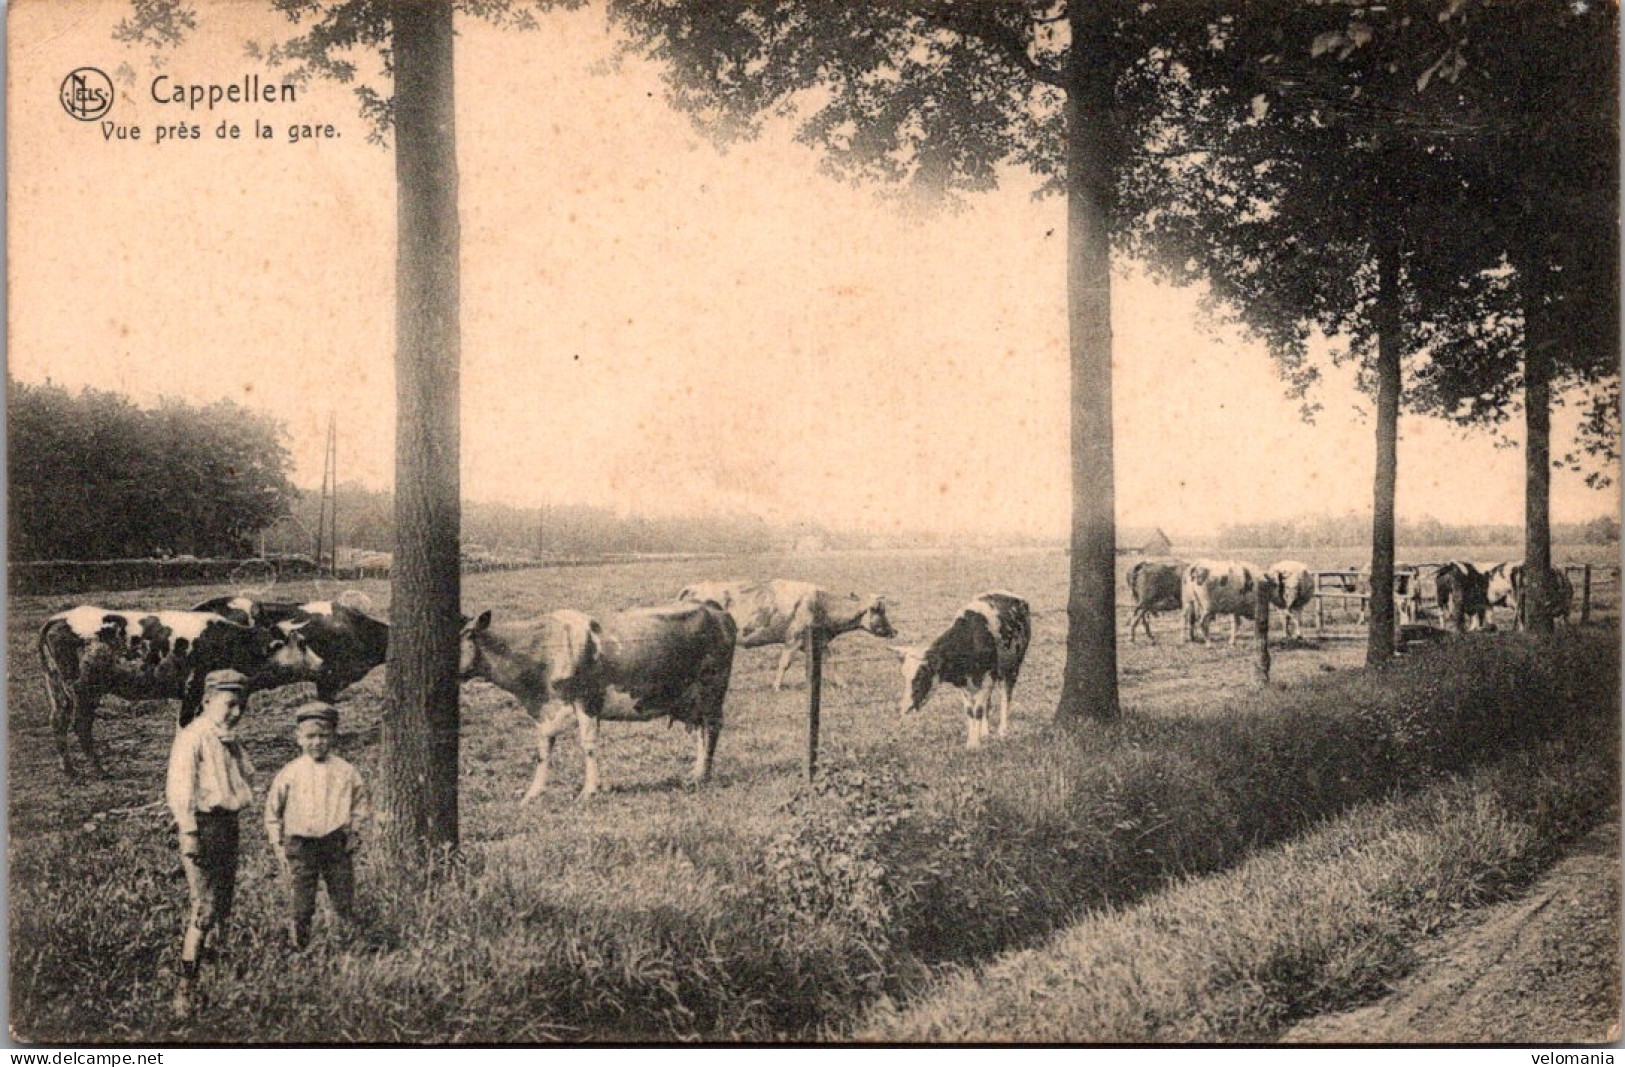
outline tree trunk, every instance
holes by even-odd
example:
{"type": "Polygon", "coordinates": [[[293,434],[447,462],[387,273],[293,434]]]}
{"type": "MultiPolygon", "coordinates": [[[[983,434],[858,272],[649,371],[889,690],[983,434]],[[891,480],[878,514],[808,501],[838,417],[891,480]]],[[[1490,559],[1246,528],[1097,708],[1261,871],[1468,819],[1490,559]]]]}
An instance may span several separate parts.
{"type": "Polygon", "coordinates": [[[1110,14],[1106,3],[1071,3],[1067,7],[1072,36],[1067,67],[1068,88],[1066,105],[1068,225],[1068,290],[1071,390],[1072,517],[1067,649],[1063,681],[1056,716],[1063,725],[1076,725],[1086,719],[1109,723],[1119,717],[1116,653],[1116,557],[1112,398],[1110,240],[1114,212],[1116,160],[1113,67],[1109,60],[1110,14]]]}
{"type": "Polygon", "coordinates": [[[455,155],[452,5],[438,0],[404,0],[392,6],[397,193],[397,417],[394,554],[386,703],[382,734],[382,840],[394,870],[401,875],[421,868],[422,858],[439,848],[456,846],[458,839],[458,638],[460,618],[459,521],[459,383],[460,337],[458,180],[455,155]]]}
{"type": "Polygon", "coordinates": [[[1376,464],[1374,480],[1370,604],[1366,663],[1371,667],[1389,662],[1395,652],[1394,564],[1395,560],[1397,468],[1397,426],[1401,386],[1399,269],[1399,247],[1391,234],[1385,234],[1375,243],[1378,262],[1378,297],[1373,313],[1378,335],[1377,353],[1376,464]]]}
{"type": "Polygon", "coordinates": [[[1546,313],[1538,296],[1527,303],[1525,341],[1526,499],[1526,542],[1524,560],[1525,589],[1520,605],[1525,627],[1537,633],[1552,634],[1550,569],[1551,561],[1550,522],[1550,402],[1551,346],[1543,329],[1546,313]]]}

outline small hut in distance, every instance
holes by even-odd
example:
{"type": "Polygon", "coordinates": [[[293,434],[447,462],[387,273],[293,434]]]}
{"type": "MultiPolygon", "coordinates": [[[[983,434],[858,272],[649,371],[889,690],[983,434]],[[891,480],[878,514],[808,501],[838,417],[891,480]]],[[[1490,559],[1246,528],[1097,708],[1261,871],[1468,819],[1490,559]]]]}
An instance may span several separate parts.
{"type": "Polygon", "coordinates": [[[1120,526],[1117,530],[1117,555],[1122,556],[1167,556],[1172,554],[1171,541],[1161,529],[1156,527],[1140,527],[1120,526]]]}

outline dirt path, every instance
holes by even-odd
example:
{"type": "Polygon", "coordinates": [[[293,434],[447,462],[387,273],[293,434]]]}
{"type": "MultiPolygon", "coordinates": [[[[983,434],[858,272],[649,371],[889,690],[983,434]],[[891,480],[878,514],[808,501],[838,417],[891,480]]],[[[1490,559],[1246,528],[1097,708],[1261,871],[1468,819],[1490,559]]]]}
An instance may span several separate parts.
{"type": "Polygon", "coordinates": [[[1284,1043],[1548,1044],[1613,1042],[1621,1039],[1621,894],[1620,827],[1616,819],[1588,835],[1521,898],[1482,910],[1469,926],[1458,928],[1419,947],[1422,963],[1381,1001],[1355,1010],[1306,1020],[1279,1038],[1284,1043]]]}

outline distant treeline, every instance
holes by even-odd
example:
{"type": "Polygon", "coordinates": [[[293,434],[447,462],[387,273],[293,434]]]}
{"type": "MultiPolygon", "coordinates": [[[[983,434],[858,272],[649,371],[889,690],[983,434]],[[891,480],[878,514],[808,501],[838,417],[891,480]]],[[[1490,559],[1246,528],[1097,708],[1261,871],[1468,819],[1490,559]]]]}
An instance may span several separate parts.
{"type": "Polygon", "coordinates": [[[287,476],[289,460],[279,422],[226,400],[202,407],[166,399],[153,409],[141,409],[120,394],[87,388],[74,394],[54,384],[34,385],[8,381],[8,533],[12,560],[96,560],[184,556],[239,557],[253,553],[258,532],[286,514],[297,493],[287,476]]]}
{"type": "MultiPolygon", "coordinates": [[[[549,558],[631,553],[721,552],[732,554],[762,552],[784,546],[788,534],[754,516],[738,514],[661,518],[622,514],[613,509],[574,505],[556,505],[528,508],[465,501],[462,512],[462,541],[465,552],[481,552],[496,556],[549,558]]],[[[394,549],[393,494],[344,483],[336,494],[337,541],[346,548],[386,552],[394,549]]],[[[316,492],[300,492],[289,518],[266,533],[268,550],[312,553],[320,504],[316,492]]],[[[827,547],[840,547],[837,536],[822,530],[813,532],[827,547]]]]}
{"type": "MultiPolygon", "coordinates": [[[[1214,542],[1221,547],[1241,548],[1295,546],[1317,547],[1370,545],[1371,516],[1352,513],[1339,516],[1313,516],[1270,522],[1221,525],[1214,542]]],[[[1399,544],[1424,545],[1517,544],[1524,540],[1523,526],[1510,524],[1447,524],[1430,517],[1398,521],[1395,527],[1399,544]]],[[[1615,517],[1604,515],[1584,523],[1552,523],[1553,543],[1608,544],[1619,540],[1621,524],[1615,517]]]]}

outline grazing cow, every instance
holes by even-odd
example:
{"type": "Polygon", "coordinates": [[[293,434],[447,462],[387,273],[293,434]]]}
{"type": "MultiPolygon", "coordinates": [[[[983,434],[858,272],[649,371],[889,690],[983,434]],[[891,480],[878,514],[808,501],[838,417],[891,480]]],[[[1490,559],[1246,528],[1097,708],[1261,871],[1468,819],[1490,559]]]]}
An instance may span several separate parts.
{"type": "Polygon", "coordinates": [[[529,803],[544,791],[556,735],[576,722],[586,767],[581,800],[598,790],[597,734],[600,720],[644,722],[661,717],[684,723],[696,736],[695,781],[708,779],[722,721],[736,637],[735,626],[726,612],[710,602],[686,603],[628,610],[599,621],[577,611],[557,611],[541,618],[495,625],[488,610],[461,630],[461,678],[481,677],[514,695],[537,724],[539,763],[521,803],[529,803]]]}
{"type": "Polygon", "coordinates": [[[1134,603],[1129,623],[1131,644],[1136,638],[1136,626],[1143,627],[1149,640],[1155,645],[1155,639],[1149,624],[1149,616],[1165,611],[1179,611],[1182,606],[1182,579],[1188,564],[1179,560],[1143,560],[1134,564],[1125,578],[1134,603]]]}
{"type": "MultiPolygon", "coordinates": [[[[1421,568],[1407,563],[1396,563],[1394,569],[1394,601],[1396,616],[1402,624],[1416,623],[1421,614],[1424,599],[1421,568]]],[[[1356,574],[1352,579],[1344,578],[1344,587],[1347,591],[1360,593],[1366,599],[1361,601],[1359,622],[1364,623],[1369,619],[1369,598],[1371,591],[1371,567],[1369,563],[1358,565],[1356,574]]]]}
{"type": "Polygon", "coordinates": [[[390,626],[343,602],[317,601],[302,603],[260,601],[244,597],[220,597],[198,606],[195,610],[213,610],[231,619],[276,628],[290,637],[296,635],[315,656],[318,664],[306,677],[286,677],[278,685],[307,680],[316,683],[318,698],[331,704],[340,693],[386,661],[390,626]]]}
{"type": "Polygon", "coordinates": [[[70,724],[82,750],[98,774],[103,771],[91,739],[95,713],[105,695],[131,700],[180,699],[180,724],[188,723],[201,707],[204,680],[211,671],[229,668],[247,675],[253,688],[268,688],[316,667],[314,654],[299,640],[270,628],[245,626],[213,614],[181,611],[117,612],[91,606],[81,606],[52,616],[40,629],[38,652],[52,705],[52,727],[64,772],[75,774],[68,742],[70,724]]]}
{"type": "MultiPolygon", "coordinates": [[[[885,598],[875,595],[860,599],[855,593],[844,599],[807,582],[776,579],[763,582],[705,582],[687,586],[679,595],[678,600],[710,602],[726,610],[737,628],[739,646],[749,648],[778,644],[784,645],[773,689],[779,691],[794,656],[802,649],[808,631],[815,631],[823,642],[859,628],[884,639],[896,636],[887,616],[885,598]]],[[[841,684],[826,668],[826,679],[833,685],[841,684]]]]}
{"type": "Polygon", "coordinates": [[[951,625],[927,647],[892,648],[902,659],[903,689],[901,712],[918,711],[925,703],[938,679],[961,689],[967,717],[967,748],[978,748],[987,735],[990,704],[996,689],[999,696],[999,738],[1007,734],[1010,702],[1031,637],[1030,611],[1026,601],[1010,592],[986,592],[966,604],[951,625]]]}
{"type": "Polygon", "coordinates": [[[1473,629],[1484,629],[1490,606],[1488,597],[1489,583],[1488,577],[1470,562],[1454,560],[1441,565],[1434,577],[1435,597],[1441,620],[1457,633],[1466,632],[1471,621],[1473,629]]]}
{"type": "Polygon", "coordinates": [[[1302,610],[1312,602],[1317,592],[1317,577],[1305,564],[1297,561],[1285,560],[1271,565],[1266,574],[1271,585],[1272,603],[1285,611],[1285,632],[1288,640],[1302,636],[1302,610]]]}
{"type": "MultiPolygon", "coordinates": [[[[1196,629],[1201,628],[1203,643],[1211,642],[1209,630],[1212,619],[1218,615],[1231,615],[1230,646],[1235,644],[1240,618],[1254,619],[1257,590],[1260,584],[1268,585],[1270,579],[1264,570],[1250,563],[1235,561],[1197,560],[1187,568],[1182,586],[1182,601],[1187,643],[1196,641],[1196,629]]],[[[1272,602],[1275,598],[1274,591],[1265,590],[1272,602]]]]}
{"type": "Polygon", "coordinates": [[[1489,609],[1489,617],[1493,618],[1493,608],[1505,607],[1513,611],[1516,620],[1518,609],[1516,594],[1512,580],[1512,573],[1515,568],[1521,568],[1521,564],[1511,561],[1501,561],[1492,563],[1483,562],[1475,564],[1486,579],[1486,601],[1489,609]]]}
{"type": "MultiPolygon", "coordinates": [[[[1555,622],[1561,621],[1566,627],[1574,598],[1574,585],[1564,569],[1555,567],[1548,570],[1549,579],[1547,615],[1555,622]]],[[[1507,579],[1511,589],[1511,605],[1515,613],[1516,625],[1520,629],[1526,627],[1528,622],[1527,613],[1531,605],[1524,604],[1529,592],[1525,565],[1521,562],[1508,565],[1507,579]]]]}

